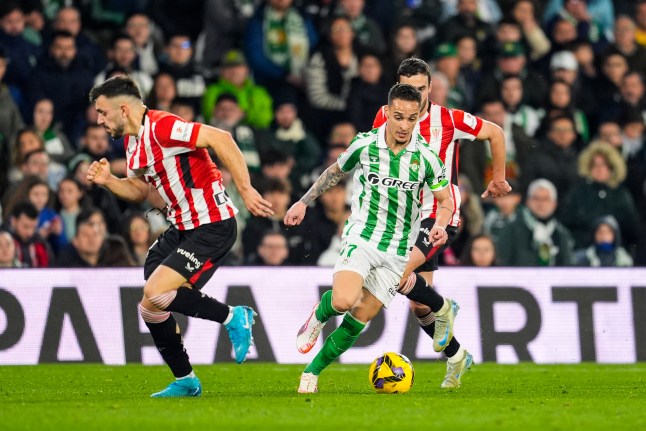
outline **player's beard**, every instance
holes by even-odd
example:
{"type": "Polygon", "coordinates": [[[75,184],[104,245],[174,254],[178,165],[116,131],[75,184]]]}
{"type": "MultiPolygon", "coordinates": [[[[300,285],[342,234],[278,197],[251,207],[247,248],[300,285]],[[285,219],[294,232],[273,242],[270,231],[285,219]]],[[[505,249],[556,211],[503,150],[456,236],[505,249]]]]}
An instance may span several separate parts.
{"type": "Polygon", "coordinates": [[[110,134],[113,139],[119,139],[124,136],[124,131],[125,129],[124,124],[122,124],[115,126],[115,127],[111,132],[110,134]]]}

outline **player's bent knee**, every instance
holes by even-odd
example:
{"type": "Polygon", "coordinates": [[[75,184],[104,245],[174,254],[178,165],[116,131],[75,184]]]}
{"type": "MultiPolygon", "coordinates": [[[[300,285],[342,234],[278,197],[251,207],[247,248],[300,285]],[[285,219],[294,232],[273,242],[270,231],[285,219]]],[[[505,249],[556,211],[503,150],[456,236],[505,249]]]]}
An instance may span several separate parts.
{"type": "Polygon", "coordinates": [[[356,302],[357,298],[351,298],[345,295],[336,295],[335,296],[333,292],[332,301],[332,306],[336,311],[341,312],[345,312],[351,309],[356,302]]]}
{"type": "Polygon", "coordinates": [[[138,306],[139,311],[142,318],[146,323],[162,323],[170,317],[170,312],[164,311],[154,311],[150,310],[140,303],[138,306]]]}
{"type": "Polygon", "coordinates": [[[175,290],[168,291],[164,293],[160,293],[155,289],[147,284],[144,288],[144,297],[153,305],[160,310],[165,310],[175,298],[178,292],[175,290]]]}

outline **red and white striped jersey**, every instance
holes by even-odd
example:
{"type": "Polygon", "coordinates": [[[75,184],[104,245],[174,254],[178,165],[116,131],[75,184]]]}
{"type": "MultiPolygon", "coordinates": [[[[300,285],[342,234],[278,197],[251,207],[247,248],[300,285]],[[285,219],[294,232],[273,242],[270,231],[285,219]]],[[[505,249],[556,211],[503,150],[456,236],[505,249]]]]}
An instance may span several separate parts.
{"type": "Polygon", "coordinates": [[[174,115],[163,111],[147,110],[144,116],[143,123],[137,136],[127,135],[124,140],[127,160],[127,177],[141,176],[146,182],[153,184],[167,204],[167,218],[178,230],[191,230],[201,225],[224,220],[234,217],[237,210],[225,192],[220,173],[205,148],[196,148],[197,138],[201,124],[186,122],[174,115]]]}
{"type": "MultiPolygon", "coordinates": [[[[476,116],[457,109],[450,109],[431,102],[428,110],[418,121],[414,133],[419,133],[433,150],[438,154],[445,166],[447,178],[451,184],[451,191],[455,204],[456,209],[449,224],[453,226],[458,226],[459,220],[459,211],[461,200],[458,184],[459,147],[456,140],[463,139],[474,140],[482,128],[483,120],[476,116]]],[[[430,190],[425,186],[422,192],[422,219],[436,217],[437,204],[430,190]]],[[[378,127],[387,121],[385,109],[385,105],[378,112],[373,123],[373,128],[378,127]]]]}

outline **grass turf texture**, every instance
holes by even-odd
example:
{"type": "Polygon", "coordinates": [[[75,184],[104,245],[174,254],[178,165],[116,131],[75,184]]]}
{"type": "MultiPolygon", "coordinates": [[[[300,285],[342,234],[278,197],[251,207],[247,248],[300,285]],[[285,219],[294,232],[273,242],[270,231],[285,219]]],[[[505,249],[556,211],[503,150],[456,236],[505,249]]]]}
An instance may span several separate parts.
{"type": "Polygon", "coordinates": [[[447,391],[439,388],[444,372],[445,363],[417,361],[415,383],[411,391],[404,395],[377,395],[368,384],[368,365],[332,365],[319,380],[320,393],[309,395],[295,393],[303,366],[249,363],[244,365],[224,364],[195,367],[204,387],[203,397],[192,399],[150,399],[149,394],[166,386],[172,379],[166,367],[81,365],[47,365],[23,367],[0,367],[0,429],[5,430],[141,430],[152,429],[237,430],[241,429],[354,430],[403,429],[508,430],[646,430],[646,363],[631,365],[542,365],[526,364],[512,365],[478,364],[466,375],[459,390],[447,391]]]}

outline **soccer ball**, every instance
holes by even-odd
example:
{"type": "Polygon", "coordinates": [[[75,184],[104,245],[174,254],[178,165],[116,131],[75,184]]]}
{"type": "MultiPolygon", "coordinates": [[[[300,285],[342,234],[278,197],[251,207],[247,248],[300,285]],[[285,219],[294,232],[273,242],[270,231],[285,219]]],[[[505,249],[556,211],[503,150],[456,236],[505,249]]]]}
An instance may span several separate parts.
{"type": "Polygon", "coordinates": [[[376,358],[372,363],[369,370],[369,381],[374,390],[378,393],[405,393],[409,391],[413,384],[414,380],[414,369],[412,364],[408,358],[400,353],[388,352],[376,358]]]}

